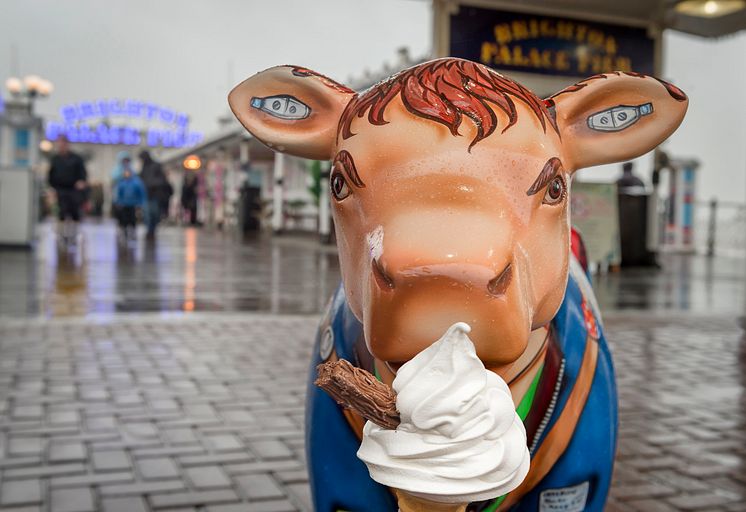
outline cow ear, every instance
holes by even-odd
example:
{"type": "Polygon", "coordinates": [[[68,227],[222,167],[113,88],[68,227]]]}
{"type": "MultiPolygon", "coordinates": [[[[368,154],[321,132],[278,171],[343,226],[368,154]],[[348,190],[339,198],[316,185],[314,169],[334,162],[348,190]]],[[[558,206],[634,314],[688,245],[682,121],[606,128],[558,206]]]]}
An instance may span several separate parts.
{"type": "Polygon", "coordinates": [[[233,113],[249,132],[268,146],[279,151],[311,159],[324,160],[331,159],[336,137],[339,120],[346,106],[355,95],[354,91],[322,75],[304,68],[293,66],[279,66],[261,72],[237,85],[229,94],[228,100],[233,113]]]}
{"type": "Polygon", "coordinates": [[[549,107],[554,108],[562,139],[565,167],[572,171],[591,166],[628,160],[640,156],[653,149],[671,135],[682,121],[688,106],[687,96],[676,86],[655,78],[635,73],[615,72],[591,77],[565,89],[546,100],[549,107]]]}

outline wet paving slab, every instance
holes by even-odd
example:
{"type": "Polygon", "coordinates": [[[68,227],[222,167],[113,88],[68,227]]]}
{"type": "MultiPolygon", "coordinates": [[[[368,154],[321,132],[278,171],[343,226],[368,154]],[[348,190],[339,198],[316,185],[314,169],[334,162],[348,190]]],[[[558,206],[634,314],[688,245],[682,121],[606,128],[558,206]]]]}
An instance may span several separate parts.
{"type": "Polygon", "coordinates": [[[167,318],[146,314],[113,317],[5,320],[0,327],[0,510],[91,512],[178,510],[219,512],[238,510],[251,512],[311,510],[304,460],[303,421],[306,369],[317,316],[243,314],[230,316],[196,314],[188,317],[167,318]]]}
{"type": "MultiPolygon", "coordinates": [[[[166,510],[201,512],[311,510],[304,451],[304,401],[312,339],[318,319],[317,315],[197,314],[172,318],[149,314],[91,318],[19,319],[0,323],[0,510],[56,511],[59,503],[71,503],[72,512],[166,510]]],[[[680,315],[669,318],[610,315],[605,326],[614,356],[620,394],[620,443],[608,511],[742,511],[746,502],[746,347],[742,328],[727,317],[680,315]]]]}
{"type": "Polygon", "coordinates": [[[729,316],[675,314],[667,317],[620,314],[607,319],[607,334],[614,356],[620,405],[620,431],[617,462],[608,510],[630,511],[719,510],[746,510],[746,357],[746,337],[740,323],[729,316]]]}
{"type": "MultiPolygon", "coordinates": [[[[229,233],[166,227],[153,244],[140,239],[123,246],[111,224],[86,224],[77,248],[58,248],[51,225],[42,225],[36,251],[0,250],[0,510],[57,512],[170,510],[204,512],[311,510],[303,446],[303,411],[307,365],[317,318],[340,279],[336,251],[306,236],[261,237],[245,240],[229,233]]],[[[637,269],[593,278],[615,360],[620,398],[620,443],[608,511],[746,511],[746,342],[740,320],[745,311],[746,264],[743,260],[667,255],[661,270],[637,269]]]]}

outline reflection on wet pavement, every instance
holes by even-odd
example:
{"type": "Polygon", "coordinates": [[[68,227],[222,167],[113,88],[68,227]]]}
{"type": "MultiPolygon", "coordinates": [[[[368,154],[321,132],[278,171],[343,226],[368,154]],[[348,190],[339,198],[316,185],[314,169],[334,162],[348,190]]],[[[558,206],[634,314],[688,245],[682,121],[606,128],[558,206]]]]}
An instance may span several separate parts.
{"type": "MultiPolygon", "coordinates": [[[[39,242],[35,251],[0,249],[0,316],[69,316],[123,312],[229,312],[320,313],[339,280],[339,264],[334,247],[319,245],[313,237],[262,236],[245,241],[235,234],[188,228],[164,227],[155,242],[147,242],[143,236],[126,246],[118,243],[114,225],[105,224],[84,224],[78,247],[67,249],[58,247],[52,223],[39,226],[39,242]]],[[[707,258],[701,256],[663,255],[661,269],[630,269],[594,278],[594,286],[602,311],[629,310],[665,311],[675,310],[740,316],[746,314],[746,263],[743,259],[707,258]]]]}
{"type": "Polygon", "coordinates": [[[118,241],[114,225],[108,224],[84,224],[77,247],[66,248],[58,246],[51,223],[40,226],[39,242],[35,251],[0,250],[0,316],[70,316],[124,312],[255,311],[278,313],[315,313],[321,311],[339,280],[338,260],[334,249],[319,245],[313,239],[288,237],[284,238],[259,237],[245,241],[236,235],[189,228],[163,228],[155,241],[149,242],[142,237],[125,245],[118,241]]]}
{"type": "Polygon", "coordinates": [[[648,311],[679,310],[700,313],[746,315],[746,260],[735,258],[709,258],[697,255],[671,254],[660,255],[661,268],[634,268],[595,277],[593,281],[594,289],[602,311],[625,310],[644,310],[648,311]]]}

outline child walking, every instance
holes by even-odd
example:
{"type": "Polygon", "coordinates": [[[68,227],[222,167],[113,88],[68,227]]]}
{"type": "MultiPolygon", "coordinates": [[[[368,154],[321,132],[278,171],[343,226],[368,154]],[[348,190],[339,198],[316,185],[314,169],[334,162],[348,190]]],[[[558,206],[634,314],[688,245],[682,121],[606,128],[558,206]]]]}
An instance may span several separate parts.
{"type": "Polygon", "coordinates": [[[114,203],[120,228],[124,240],[134,239],[137,220],[136,211],[137,207],[142,207],[146,204],[147,196],[145,188],[140,178],[132,172],[131,168],[125,168],[115,187],[114,203]]]}

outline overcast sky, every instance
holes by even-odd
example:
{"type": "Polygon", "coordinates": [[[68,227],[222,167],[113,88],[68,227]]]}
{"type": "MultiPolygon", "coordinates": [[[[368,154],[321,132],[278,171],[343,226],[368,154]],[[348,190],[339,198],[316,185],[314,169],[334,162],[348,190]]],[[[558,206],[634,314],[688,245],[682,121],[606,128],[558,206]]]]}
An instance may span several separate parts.
{"type": "MultiPolygon", "coordinates": [[[[67,0],[3,0],[0,12],[0,78],[35,73],[52,80],[56,88],[51,98],[39,102],[40,113],[56,116],[62,104],[101,98],[134,98],[158,103],[191,114],[192,128],[210,133],[216,128],[215,118],[227,111],[226,96],[232,85],[260,70],[278,64],[300,64],[343,81],[367,68],[378,69],[385,60],[393,61],[397,47],[408,46],[415,57],[429,52],[431,27],[430,2],[423,0],[264,0],[67,0]],[[12,44],[18,48],[18,70],[12,69],[12,44]]],[[[704,199],[716,194],[724,200],[746,201],[746,107],[742,99],[746,86],[746,33],[716,41],[675,34],[666,36],[666,63],[664,77],[678,84],[691,98],[691,108],[682,128],[665,144],[671,155],[699,158],[703,163],[698,196],[704,199]]]]}

